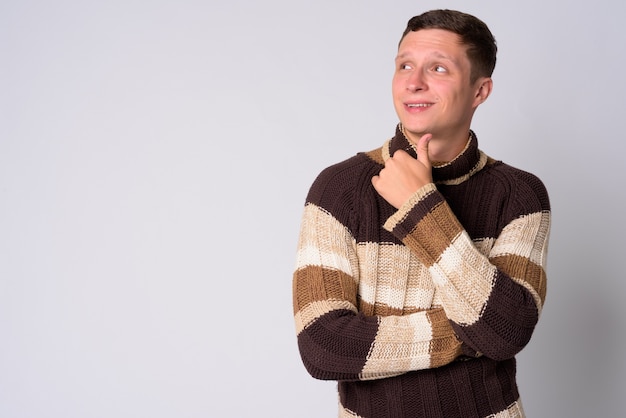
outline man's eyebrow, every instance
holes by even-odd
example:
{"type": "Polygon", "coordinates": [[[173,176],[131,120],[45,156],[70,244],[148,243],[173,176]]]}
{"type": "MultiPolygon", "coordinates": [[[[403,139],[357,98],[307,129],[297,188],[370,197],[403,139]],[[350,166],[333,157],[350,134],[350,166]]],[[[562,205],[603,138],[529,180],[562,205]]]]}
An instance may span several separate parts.
{"type": "MultiPolygon", "coordinates": [[[[459,65],[458,64],[457,60],[450,56],[438,51],[434,51],[428,55],[428,58],[433,59],[445,60],[455,65],[459,65]]],[[[413,55],[409,52],[404,52],[399,54],[398,54],[395,59],[396,61],[405,59],[410,56],[413,55]]]]}
{"type": "Polygon", "coordinates": [[[400,53],[396,56],[395,60],[400,60],[408,58],[413,55],[409,52],[402,52],[404,53],[400,53]]]}
{"type": "Polygon", "coordinates": [[[406,58],[405,57],[409,54],[405,53],[401,53],[403,54],[398,54],[395,58],[395,60],[406,58]]]}
{"type": "Polygon", "coordinates": [[[451,61],[454,61],[454,59],[448,55],[444,54],[440,52],[433,52],[435,53],[431,54],[437,58],[443,59],[451,61]]]}

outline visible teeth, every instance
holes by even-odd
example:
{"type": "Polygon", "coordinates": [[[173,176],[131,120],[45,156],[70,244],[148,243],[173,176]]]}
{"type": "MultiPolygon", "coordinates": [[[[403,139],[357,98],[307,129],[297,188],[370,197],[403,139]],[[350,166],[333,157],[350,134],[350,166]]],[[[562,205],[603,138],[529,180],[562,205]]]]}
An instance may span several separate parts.
{"type": "Polygon", "coordinates": [[[427,107],[431,105],[428,104],[408,104],[408,107],[427,107]]]}

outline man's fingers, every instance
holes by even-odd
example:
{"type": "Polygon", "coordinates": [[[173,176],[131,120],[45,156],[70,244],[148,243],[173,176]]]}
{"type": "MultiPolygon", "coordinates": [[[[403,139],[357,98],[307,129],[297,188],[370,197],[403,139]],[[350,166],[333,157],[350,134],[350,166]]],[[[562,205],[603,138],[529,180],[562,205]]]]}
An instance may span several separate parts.
{"type": "Polygon", "coordinates": [[[419,140],[417,146],[417,155],[418,159],[422,164],[428,168],[431,168],[431,164],[428,153],[428,144],[432,137],[432,134],[424,134],[419,140]]]}

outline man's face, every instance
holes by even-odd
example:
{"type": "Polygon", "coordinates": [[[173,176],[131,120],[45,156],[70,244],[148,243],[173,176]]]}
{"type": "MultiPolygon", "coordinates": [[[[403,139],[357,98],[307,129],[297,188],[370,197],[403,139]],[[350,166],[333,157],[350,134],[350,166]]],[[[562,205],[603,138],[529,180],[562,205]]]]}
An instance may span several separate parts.
{"type": "Polygon", "coordinates": [[[481,93],[481,85],[489,78],[481,77],[475,83],[470,83],[471,65],[466,53],[467,47],[460,43],[460,37],[455,33],[438,29],[424,29],[414,32],[409,32],[400,43],[393,77],[392,90],[395,110],[410,140],[416,143],[423,134],[430,133],[437,138],[454,140],[462,137],[466,140],[475,108],[487,98],[481,93]]]}

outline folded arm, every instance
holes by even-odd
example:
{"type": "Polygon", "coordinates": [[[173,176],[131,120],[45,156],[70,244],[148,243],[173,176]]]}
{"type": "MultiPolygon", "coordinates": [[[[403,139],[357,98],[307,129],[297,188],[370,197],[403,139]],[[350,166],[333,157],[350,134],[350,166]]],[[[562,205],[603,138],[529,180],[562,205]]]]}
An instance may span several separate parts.
{"type": "MultiPolygon", "coordinates": [[[[418,190],[384,226],[408,246],[423,264],[428,268],[441,296],[441,304],[458,337],[478,355],[485,355],[496,360],[500,360],[512,357],[528,343],[539,317],[546,294],[546,281],[545,268],[550,221],[550,213],[546,198],[529,196],[527,201],[518,203],[520,214],[512,219],[491,242],[481,243],[490,249],[486,255],[477,247],[459,222],[443,197],[432,183],[418,190]]],[[[544,192],[541,185],[540,195],[544,192]]]]}

